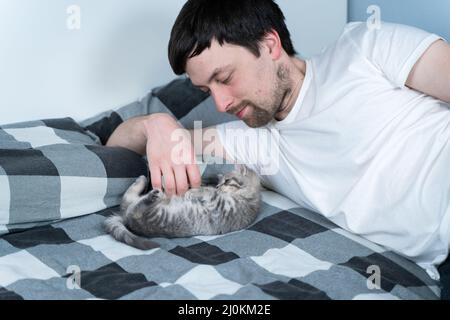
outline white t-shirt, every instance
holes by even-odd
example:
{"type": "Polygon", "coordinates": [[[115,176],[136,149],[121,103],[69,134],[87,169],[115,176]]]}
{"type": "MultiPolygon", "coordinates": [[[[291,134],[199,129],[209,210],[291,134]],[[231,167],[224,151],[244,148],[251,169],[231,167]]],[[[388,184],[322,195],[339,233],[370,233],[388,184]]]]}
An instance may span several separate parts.
{"type": "Polygon", "coordinates": [[[230,156],[241,163],[245,163],[262,175],[264,185],[288,197],[301,206],[321,214],[341,227],[409,258],[424,268],[435,280],[440,278],[435,266],[442,263],[447,256],[450,242],[450,111],[446,103],[407,88],[405,83],[414,65],[429,47],[441,37],[415,28],[402,25],[383,23],[380,29],[369,30],[365,23],[349,23],[338,41],[316,56],[306,61],[306,76],[294,108],[285,120],[278,122],[274,121],[264,128],[251,129],[240,121],[217,126],[221,141],[230,156]],[[230,134],[229,129],[240,129],[253,134],[230,134]]]}

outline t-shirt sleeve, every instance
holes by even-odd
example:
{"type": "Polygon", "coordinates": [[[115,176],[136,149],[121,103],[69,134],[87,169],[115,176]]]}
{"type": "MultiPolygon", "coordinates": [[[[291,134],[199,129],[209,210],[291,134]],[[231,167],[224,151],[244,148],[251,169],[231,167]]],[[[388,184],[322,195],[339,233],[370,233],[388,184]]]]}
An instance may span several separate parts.
{"type": "Polygon", "coordinates": [[[235,163],[244,164],[261,175],[267,175],[272,174],[278,169],[279,149],[279,136],[278,131],[265,127],[256,129],[248,127],[243,121],[236,121],[215,126],[220,140],[225,150],[235,163]]]}
{"type": "Polygon", "coordinates": [[[255,146],[257,141],[252,141],[249,134],[253,129],[249,128],[243,121],[235,121],[218,125],[216,127],[220,141],[225,150],[234,162],[241,164],[249,164],[257,161],[256,150],[255,146]]]}
{"type": "Polygon", "coordinates": [[[366,23],[358,22],[348,24],[344,32],[344,36],[351,40],[361,53],[393,83],[397,87],[404,88],[409,75],[416,63],[422,56],[432,43],[443,38],[439,36],[414,27],[398,24],[382,22],[379,28],[369,28],[366,23]]]}

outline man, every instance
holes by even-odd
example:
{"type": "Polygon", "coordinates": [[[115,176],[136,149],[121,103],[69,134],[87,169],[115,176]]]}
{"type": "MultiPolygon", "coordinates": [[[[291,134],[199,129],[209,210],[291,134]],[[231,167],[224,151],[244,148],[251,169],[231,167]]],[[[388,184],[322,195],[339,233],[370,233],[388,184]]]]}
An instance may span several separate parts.
{"type": "Polygon", "coordinates": [[[199,187],[201,174],[194,162],[195,154],[201,154],[213,143],[220,147],[215,156],[246,163],[261,174],[260,154],[270,152],[268,144],[257,137],[248,144],[248,139],[229,139],[227,132],[238,129],[261,130],[277,137],[278,171],[273,175],[261,175],[265,185],[289,197],[300,205],[323,215],[340,226],[412,259],[429,271],[433,277],[438,278],[436,266],[445,260],[450,242],[450,112],[446,104],[450,101],[450,46],[439,37],[411,27],[383,23],[379,29],[371,29],[364,23],[350,23],[338,41],[319,55],[306,61],[297,57],[280,8],[271,0],[222,1],[218,0],[190,0],[185,4],[174,25],[169,45],[169,60],[176,74],[187,73],[193,84],[212,95],[219,111],[234,114],[242,120],[210,128],[215,138],[195,142],[193,131],[183,142],[191,163],[182,163],[180,154],[171,151],[180,144],[170,138],[180,128],[174,118],[160,114],[133,119],[122,124],[114,133],[106,145],[125,147],[148,156],[153,187],[161,189],[163,176],[168,194],[183,194],[190,187],[199,187]]]}

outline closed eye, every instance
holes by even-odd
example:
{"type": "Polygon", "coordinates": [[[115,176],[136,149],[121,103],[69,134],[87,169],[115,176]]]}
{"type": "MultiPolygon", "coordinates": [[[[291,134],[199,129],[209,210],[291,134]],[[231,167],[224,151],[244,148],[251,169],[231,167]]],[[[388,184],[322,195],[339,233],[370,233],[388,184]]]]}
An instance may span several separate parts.
{"type": "Polygon", "coordinates": [[[230,179],[225,182],[226,185],[231,186],[238,188],[241,188],[242,187],[242,183],[237,179],[233,177],[233,178],[230,179]]]}
{"type": "Polygon", "coordinates": [[[222,84],[227,85],[231,82],[232,78],[231,74],[229,77],[224,80],[218,80],[216,81],[222,84]]]}
{"type": "Polygon", "coordinates": [[[230,183],[226,185],[228,186],[238,188],[242,188],[240,187],[242,186],[236,183],[230,183]]]}

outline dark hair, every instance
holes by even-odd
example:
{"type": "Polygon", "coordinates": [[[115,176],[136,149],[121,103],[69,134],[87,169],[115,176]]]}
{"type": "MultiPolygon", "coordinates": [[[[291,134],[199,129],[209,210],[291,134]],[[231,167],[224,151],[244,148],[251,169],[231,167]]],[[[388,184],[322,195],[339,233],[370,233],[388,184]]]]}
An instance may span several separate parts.
{"type": "Polygon", "coordinates": [[[272,0],[188,0],[176,20],[172,30],[169,45],[169,61],[174,72],[178,75],[185,73],[186,63],[188,59],[201,54],[206,48],[210,48],[212,40],[216,39],[220,45],[227,43],[245,47],[257,57],[260,56],[260,43],[268,32],[275,30],[279,35],[283,47],[289,56],[294,56],[296,52],[293,46],[283,13],[277,4],[272,0]]]}

